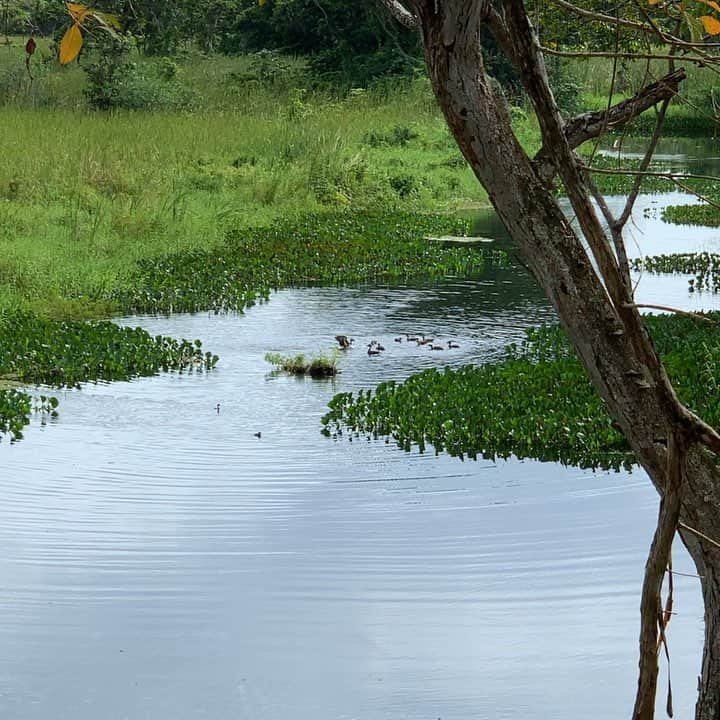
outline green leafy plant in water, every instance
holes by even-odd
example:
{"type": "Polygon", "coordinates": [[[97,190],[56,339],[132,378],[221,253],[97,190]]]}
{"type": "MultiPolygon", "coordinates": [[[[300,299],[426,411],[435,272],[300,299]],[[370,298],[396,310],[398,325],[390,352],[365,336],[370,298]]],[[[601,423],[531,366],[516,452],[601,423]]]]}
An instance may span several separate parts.
{"type": "MultiPolygon", "coordinates": [[[[524,344],[508,347],[505,360],[480,367],[471,366],[426,370],[401,383],[383,383],[374,390],[338,394],[330,401],[328,413],[323,417],[324,434],[338,437],[346,432],[393,439],[407,451],[416,446],[423,452],[428,445],[459,457],[505,458],[512,455],[595,468],[630,468],[634,460],[625,440],[610,417],[560,328],[553,325],[529,331],[524,344]]],[[[646,318],[654,340],[683,402],[714,426],[720,425],[720,398],[707,378],[720,375],[720,313],[709,314],[712,324],[684,316],[654,316],[646,318]]]]}
{"type": "Polygon", "coordinates": [[[645,271],[656,274],[676,274],[695,275],[688,281],[692,291],[708,290],[714,292],[720,291],[720,254],[703,252],[699,253],[682,253],[652,256],[632,260],[632,268],[637,271],[645,271]]]}
{"type": "MultiPolygon", "coordinates": [[[[123,380],[156,374],[161,371],[204,371],[213,368],[218,360],[217,356],[203,350],[200,340],[191,341],[151,335],[143,329],[119,326],[110,322],[55,321],[20,310],[0,314],[0,377],[12,378],[14,384],[58,387],[78,387],[82,382],[123,380]]],[[[21,437],[21,430],[29,422],[31,410],[52,417],[57,410],[57,398],[41,395],[34,403],[28,394],[13,388],[0,388],[0,435],[9,434],[12,440],[21,437]]]]}
{"type": "Polygon", "coordinates": [[[474,248],[447,248],[427,240],[427,236],[468,234],[468,220],[442,215],[426,215],[390,210],[367,212],[347,210],[290,216],[263,228],[239,228],[230,232],[225,243],[217,249],[186,251],[139,261],[134,272],[127,278],[124,289],[112,291],[111,298],[127,312],[192,312],[209,309],[217,312],[240,311],[269,296],[270,290],[295,286],[401,280],[415,276],[468,276],[481,271],[488,263],[505,264],[505,253],[474,248]]]}
{"type": "Polygon", "coordinates": [[[662,220],[669,223],[677,224],[694,225],[710,227],[716,227],[720,226],[720,209],[712,205],[704,204],[699,205],[671,205],[664,208],[662,212],[662,220]]]}

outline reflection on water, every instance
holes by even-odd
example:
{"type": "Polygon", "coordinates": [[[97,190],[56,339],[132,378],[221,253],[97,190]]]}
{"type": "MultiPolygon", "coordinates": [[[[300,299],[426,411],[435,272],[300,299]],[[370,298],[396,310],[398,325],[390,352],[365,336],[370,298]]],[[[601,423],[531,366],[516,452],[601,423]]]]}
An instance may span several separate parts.
{"type": "MultiPolygon", "coordinates": [[[[697,138],[667,137],[660,140],[654,156],[654,161],[661,163],[674,170],[703,175],[720,176],[720,138],[697,138]]],[[[644,157],[647,146],[647,139],[627,137],[618,143],[618,147],[606,147],[599,150],[600,154],[621,159],[632,159],[639,160],[644,157]]]]}
{"type": "MultiPolygon", "coordinates": [[[[333,392],[367,387],[439,363],[460,364],[494,358],[529,325],[552,319],[552,312],[525,274],[510,270],[490,272],[477,281],[453,280],[408,288],[307,289],[282,291],[242,316],[187,315],[129,320],[157,333],[200,338],[222,358],[217,371],[204,375],[169,375],[64,393],[58,423],[29,429],[22,443],[0,445],[3,482],[0,486],[0,643],[0,714],[11,719],[177,718],[304,719],[476,718],[583,717],[590,703],[596,720],[627,714],[635,688],[638,599],[644,560],[658,501],[643,474],[596,474],[534,462],[476,463],[401,451],[382,441],[332,442],[319,434],[319,419],[333,392]],[[317,382],[269,374],[263,355],[268,349],[286,353],[327,348],[337,333],[354,335],[358,346],[341,357],[339,378],[317,382]],[[436,352],[392,340],[405,331],[458,341],[460,350],[436,352]],[[361,347],[376,338],[388,348],[382,357],[368,357],[361,347]]],[[[670,636],[676,708],[680,716],[689,716],[701,642],[701,608],[695,579],[681,578],[670,636]]],[[[678,548],[676,569],[691,570],[688,558],[678,548]]]]}

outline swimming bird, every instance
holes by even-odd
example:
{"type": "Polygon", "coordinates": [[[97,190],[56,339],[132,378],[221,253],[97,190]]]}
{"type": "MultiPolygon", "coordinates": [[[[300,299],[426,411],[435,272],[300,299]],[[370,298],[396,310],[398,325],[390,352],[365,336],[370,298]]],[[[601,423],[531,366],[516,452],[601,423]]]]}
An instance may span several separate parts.
{"type": "Polygon", "coordinates": [[[402,338],[401,336],[399,337],[394,338],[394,341],[398,343],[402,343],[402,338]]]}
{"type": "Polygon", "coordinates": [[[350,348],[355,339],[349,337],[345,335],[336,335],[335,338],[339,345],[341,349],[346,349],[350,348]]]}
{"type": "Polygon", "coordinates": [[[457,349],[460,347],[459,344],[456,343],[450,340],[447,343],[449,349],[457,349]]]}
{"type": "Polygon", "coordinates": [[[446,349],[442,346],[436,345],[432,345],[431,343],[430,348],[431,350],[436,351],[440,351],[446,349]]]}
{"type": "Polygon", "coordinates": [[[375,341],[373,341],[366,347],[368,347],[367,354],[370,356],[376,355],[380,355],[381,354],[381,350],[375,348],[375,341]]]}

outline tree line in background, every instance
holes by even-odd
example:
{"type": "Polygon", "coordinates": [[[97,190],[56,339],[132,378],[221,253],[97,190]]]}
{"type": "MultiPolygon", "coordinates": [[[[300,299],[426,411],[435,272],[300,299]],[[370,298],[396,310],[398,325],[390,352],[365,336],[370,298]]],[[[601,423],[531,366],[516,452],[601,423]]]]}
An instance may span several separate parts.
{"type": "MultiPolygon", "coordinates": [[[[254,0],[209,0],[199,3],[194,0],[179,0],[159,3],[154,0],[97,0],[98,9],[118,15],[123,30],[134,38],[141,52],[153,56],[172,56],[189,43],[208,53],[238,54],[269,50],[307,57],[310,71],[319,78],[347,84],[364,84],[379,76],[390,74],[411,74],[422,67],[421,52],[417,36],[394,23],[388,12],[373,0],[269,0],[261,6],[254,0]]],[[[65,3],[58,0],[0,0],[0,30],[4,35],[35,34],[59,37],[68,25],[68,15],[65,3]]]]}

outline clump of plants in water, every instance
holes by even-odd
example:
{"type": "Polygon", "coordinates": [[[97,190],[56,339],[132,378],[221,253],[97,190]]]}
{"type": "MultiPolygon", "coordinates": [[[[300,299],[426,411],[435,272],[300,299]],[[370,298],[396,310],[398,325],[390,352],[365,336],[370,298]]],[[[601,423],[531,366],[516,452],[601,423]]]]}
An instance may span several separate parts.
{"type": "Polygon", "coordinates": [[[13,389],[0,389],[0,436],[5,435],[9,435],[11,439],[18,439],[22,437],[22,430],[29,422],[32,409],[32,398],[26,393],[13,389]]]}
{"type": "MultiPolygon", "coordinates": [[[[505,360],[483,366],[425,370],[402,383],[386,382],[371,390],[335,395],[323,420],[325,434],[337,437],[346,432],[393,439],[407,451],[415,445],[422,451],[429,445],[458,457],[506,458],[512,455],[596,468],[629,468],[634,460],[627,443],[611,419],[560,327],[552,326],[528,331],[527,339],[519,346],[509,346],[505,360]]],[[[685,316],[654,316],[647,319],[652,336],[683,402],[715,426],[720,424],[720,317],[720,313],[710,313],[708,322],[685,316]]]]}
{"type": "MultiPolygon", "coordinates": [[[[178,340],[162,336],[154,337],[141,328],[122,327],[110,322],[55,321],[22,311],[12,311],[0,315],[0,378],[11,378],[14,383],[55,387],[78,387],[81,382],[127,380],[135,377],[153,375],[161,371],[210,370],[218,362],[218,356],[203,351],[201,341],[178,340]]],[[[13,438],[20,438],[22,428],[28,423],[32,408],[31,397],[16,388],[0,389],[0,435],[8,434],[13,438]]],[[[41,396],[36,410],[51,415],[58,405],[55,399],[41,396]]]]}
{"type": "Polygon", "coordinates": [[[329,354],[321,353],[314,357],[308,359],[303,353],[293,356],[286,356],[279,353],[268,352],[265,356],[265,360],[275,366],[278,371],[300,376],[308,375],[314,378],[323,378],[335,376],[339,372],[337,366],[338,353],[333,350],[329,354]]]}
{"type": "Polygon", "coordinates": [[[691,274],[696,276],[690,280],[690,289],[699,291],[706,290],[716,292],[720,290],[720,254],[703,252],[699,253],[683,253],[652,256],[632,260],[632,266],[634,270],[660,274],[691,274]]]}
{"type": "Polygon", "coordinates": [[[662,220],[668,223],[714,227],[720,226],[720,209],[715,206],[707,204],[701,204],[699,205],[671,205],[664,208],[662,212],[662,220]]]}
{"type": "Polygon", "coordinates": [[[442,247],[427,240],[427,236],[468,234],[469,221],[445,215],[428,215],[390,210],[370,212],[341,211],[305,214],[282,219],[267,227],[232,230],[223,246],[210,250],[192,250],[141,260],[126,281],[124,289],[113,292],[111,297],[125,310],[131,312],[191,312],[209,309],[216,311],[241,311],[280,287],[399,280],[414,276],[467,276],[481,271],[487,263],[504,264],[506,257],[503,252],[474,248],[442,247]]]}

